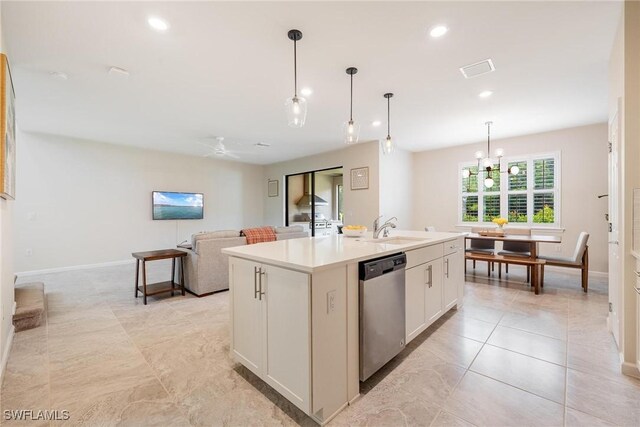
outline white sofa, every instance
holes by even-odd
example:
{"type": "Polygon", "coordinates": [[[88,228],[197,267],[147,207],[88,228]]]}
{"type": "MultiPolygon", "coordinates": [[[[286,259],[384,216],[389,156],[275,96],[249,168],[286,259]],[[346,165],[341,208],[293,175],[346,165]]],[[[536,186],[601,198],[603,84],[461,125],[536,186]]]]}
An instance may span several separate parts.
{"type": "MultiPolygon", "coordinates": [[[[241,236],[241,232],[237,230],[225,230],[221,231],[205,232],[192,235],[191,249],[184,249],[188,254],[185,264],[185,288],[198,297],[229,289],[228,266],[228,256],[220,252],[223,248],[246,245],[247,241],[245,236],[241,236]]],[[[290,227],[274,227],[277,240],[282,240],[307,237],[310,235],[300,226],[292,226],[290,227]]]]}

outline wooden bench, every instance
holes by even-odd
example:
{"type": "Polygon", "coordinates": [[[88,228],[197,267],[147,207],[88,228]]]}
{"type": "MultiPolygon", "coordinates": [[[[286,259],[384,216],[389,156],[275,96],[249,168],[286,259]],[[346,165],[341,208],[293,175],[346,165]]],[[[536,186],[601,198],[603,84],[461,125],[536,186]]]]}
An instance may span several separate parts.
{"type": "Polygon", "coordinates": [[[45,301],[44,284],[40,282],[35,282],[15,286],[15,291],[16,311],[13,317],[13,324],[15,328],[15,332],[19,332],[25,330],[35,328],[41,325],[44,319],[45,311],[45,301]]]}
{"type": "Polygon", "coordinates": [[[527,257],[514,257],[499,255],[494,255],[479,253],[467,252],[465,256],[466,260],[481,261],[487,262],[489,266],[492,263],[499,263],[520,265],[532,267],[531,282],[536,294],[539,294],[542,283],[542,274],[538,275],[538,267],[542,272],[546,261],[541,259],[534,259],[527,257]]]}

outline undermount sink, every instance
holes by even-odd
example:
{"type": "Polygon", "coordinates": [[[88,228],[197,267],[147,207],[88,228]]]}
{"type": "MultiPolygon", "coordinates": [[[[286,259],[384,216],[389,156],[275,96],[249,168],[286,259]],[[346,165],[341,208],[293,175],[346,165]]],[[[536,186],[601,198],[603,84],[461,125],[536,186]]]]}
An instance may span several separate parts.
{"type": "Polygon", "coordinates": [[[386,237],[375,239],[372,238],[368,239],[363,239],[360,241],[375,243],[395,245],[400,245],[411,244],[420,241],[424,241],[429,240],[429,238],[415,237],[395,236],[390,237],[386,237]]]}

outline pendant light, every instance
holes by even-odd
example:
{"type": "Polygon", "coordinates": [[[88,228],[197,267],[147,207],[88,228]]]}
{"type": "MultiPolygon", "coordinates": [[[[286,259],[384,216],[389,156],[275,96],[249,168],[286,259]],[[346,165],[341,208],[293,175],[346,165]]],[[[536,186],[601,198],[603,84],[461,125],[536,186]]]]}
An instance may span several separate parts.
{"type": "Polygon", "coordinates": [[[386,93],[382,96],[387,99],[388,115],[387,119],[388,129],[388,133],[386,139],[382,143],[382,148],[383,154],[387,155],[393,153],[395,150],[395,145],[390,135],[390,98],[393,97],[393,93],[386,93]]]}
{"type": "Polygon", "coordinates": [[[353,144],[358,142],[359,131],[361,126],[353,120],[353,75],[358,72],[357,68],[353,67],[346,68],[346,72],[350,77],[350,117],[348,121],[344,123],[343,127],[344,139],[345,144],[353,144]]]}
{"type": "Polygon", "coordinates": [[[295,128],[300,128],[304,126],[306,117],[307,109],[306,101],[303,97],[299,97],[297,91],[297,43],[302,37],[302,32],[295,29],[293,29],[288,32],[288,38],[293,41],[294,45],[294,96],[285,100],[285,108],[287,116],[287,121],[289,126],[295,128]]]}
{"type": "Polygon", "coordinates": [[[498,168],[494,168],[494,160],[491,159],[490,134],[491,126],[494,122],[488,121],[484,123],[487,127],[487,155],[481,151],[477,151],[475,155],[477,162],[477,166],[478,172],[473,173],[470,169],[463,169],[462,176],[466,179],[472,176],[478,175],[483,168],[486,174],[484,181],[484,186],[488,189],[492,188],[495,183],[494,179],[492,178],[493,172],[497,171],[500,173],[508,173],[512,175],[517,175],[520,171],[517,165],[512,166],[506,171],[502,171],[500,168],[501,160],[504,155],[504,150],[501,148],[496,149],[495,156],[497,158],[498,168]]]}

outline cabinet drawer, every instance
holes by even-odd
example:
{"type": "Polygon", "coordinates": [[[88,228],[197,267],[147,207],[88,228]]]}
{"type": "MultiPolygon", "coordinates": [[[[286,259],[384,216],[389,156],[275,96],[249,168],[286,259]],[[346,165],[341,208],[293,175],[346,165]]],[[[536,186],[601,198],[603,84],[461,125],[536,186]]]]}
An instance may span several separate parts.
{"type": "Polygon", "coordinates": [[[444,248],[444,254],[445,256],[453,253],[459,250],[463,249],[464,242],[464,238],[457,238],[459,239],[444,242],[443,244],[444,248]]]}
{"type": "Polygon", "coordinates": [[[407,257],[407,263],[406,267],[407,269],[433,260],[439,258],[443,257],[443,244],[439,243],[441,244],[437,244],[405,252],[407,257]]]}

